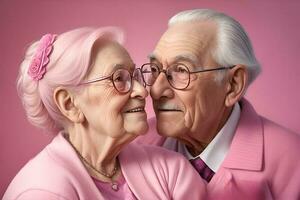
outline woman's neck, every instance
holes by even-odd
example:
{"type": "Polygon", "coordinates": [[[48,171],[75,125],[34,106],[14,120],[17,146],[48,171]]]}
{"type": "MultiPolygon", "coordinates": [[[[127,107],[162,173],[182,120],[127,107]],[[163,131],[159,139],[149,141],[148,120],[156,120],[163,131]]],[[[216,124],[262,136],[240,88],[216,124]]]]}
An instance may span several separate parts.
{"type": "Polygon", "coordinates": [[[88,131],[82,127],[78,126],[77,127],[69,129],[68,132],[69,141],[76,151],[85,166],[90,174],[91,175],[96,178],[105,181],[110,181],[117,178],[120,173],[120,169],[117,157],[124,145],[128,144],[132,140],[128,141],[129,138],[113,138],[107,135],[88,131]],[[104,174],[113,174],[112,178],[104,175],[104,174]]]}

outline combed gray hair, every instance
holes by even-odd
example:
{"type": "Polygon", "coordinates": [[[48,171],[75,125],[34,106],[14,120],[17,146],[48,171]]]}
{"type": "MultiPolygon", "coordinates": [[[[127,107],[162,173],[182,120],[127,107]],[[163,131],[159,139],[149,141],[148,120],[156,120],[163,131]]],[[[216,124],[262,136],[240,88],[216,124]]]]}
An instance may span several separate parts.
{"type": "Polygon", "coordinates": [[[170,19],[168,23],[169,27],[177,23],[185,22],[211,21],[216,23],[218,28],[217,35],[217,45],[215,49],[211,52],[212,57],[218,64],[222,66],[227,67],[233,66],[237,64],[241,64],[246,66],[248,70],[249,76],[248,85],[252,83],[261,71],[261,68],[254,54],[251,42],[246,32],[243,28],[240,23],[231,17],[222,13],[209,9],[197,9],[191,10],[183,11],[175,15],[170,19]]]}

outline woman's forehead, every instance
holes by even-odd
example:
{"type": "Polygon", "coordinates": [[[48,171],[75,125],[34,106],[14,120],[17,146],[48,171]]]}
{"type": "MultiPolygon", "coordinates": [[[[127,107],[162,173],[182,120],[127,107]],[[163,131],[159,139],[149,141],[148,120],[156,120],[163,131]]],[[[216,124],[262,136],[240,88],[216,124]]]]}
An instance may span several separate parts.
{"type": "Polygon", "coordinates": [[[115,43],[111,42],[104,45],[100,45],[96,47],[94,55],[93,60],[92,68],[90,72],[91,75],[95,73],[98,74],[106,74],[110,72],[114,71],[119,68],[123,68],[131,70],[135,68],[134,64],[131,58],[126,50],[119,44],[114,42],[115,43]]]}

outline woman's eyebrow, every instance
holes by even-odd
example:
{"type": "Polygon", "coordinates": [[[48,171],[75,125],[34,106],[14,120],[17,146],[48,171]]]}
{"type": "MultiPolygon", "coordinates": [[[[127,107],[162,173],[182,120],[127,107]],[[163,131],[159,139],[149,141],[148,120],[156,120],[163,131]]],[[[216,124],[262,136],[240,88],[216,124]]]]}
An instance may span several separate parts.
{"type": "Polygon", "coordinates": [[[111,71],[115,71],[115,70],[123,68],[121,69],[128,69],[130,71],[134,71],[136,65],[134,64],[136,63],[133,63],[128,65],[126,64],[114,64],[111,71]]]}

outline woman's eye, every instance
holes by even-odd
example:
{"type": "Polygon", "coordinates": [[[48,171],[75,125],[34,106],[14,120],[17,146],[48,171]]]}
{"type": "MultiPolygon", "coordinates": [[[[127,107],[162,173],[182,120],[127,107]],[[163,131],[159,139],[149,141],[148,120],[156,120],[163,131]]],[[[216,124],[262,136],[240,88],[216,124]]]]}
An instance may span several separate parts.
{"type": "Polygon", "coordinates": [[[115,76],[113,81],[116,82],[123,81],[123,77],[121,76],[115,76]]]}
{"type": "Polygon", "coordinates": [[[151,71],[152,73],[156,73],[158,71],[156,67],[151,67],[151,71]]]}

